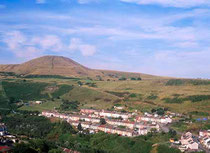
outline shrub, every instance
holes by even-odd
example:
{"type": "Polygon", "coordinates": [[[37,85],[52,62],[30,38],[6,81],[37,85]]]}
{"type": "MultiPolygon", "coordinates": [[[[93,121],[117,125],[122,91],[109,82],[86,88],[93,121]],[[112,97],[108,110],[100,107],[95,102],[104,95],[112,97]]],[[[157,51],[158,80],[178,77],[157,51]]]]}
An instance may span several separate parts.
{"type": "Polygon", "coordinates": [[[166,101],[164,102],[167,103],[176,103],[180,104],[184,102],[185,99],[176,97],[172,98],[163,98],[162,100],[166,101]]]}
{"type": "Polygon", "coordinates": [[[191,95],[193,96],[189,96],[185,99],[188,100],[189,100],[193,102],[198,102],[206,100],[209,100],[210,99],[210,95],[191,95]]]}
{"type": "Polygon", "coordinates": [[[154,100],[158,98],[158,96],[153,94],[151,94],[151,95],[147,97],[147,99],[152,100],[154,100]]]}
{"type": "Polygon", "coordinates": [[[122,77],[118,79],[121,81],[124,81],[128,79],[124,77],[122,77]]]}
{"type": "Polygon", "coordinates": [[[60,109],[63,111],[78,111],[79,103],[78,101],[72,101],[64,100],[62,104],[60,105],[60,109]]]}
{"type": "Polygon", "coordinates": [[[134,93],[133,93],[129,95],[130,98],[134,98],[138,96],[134,93]]]}

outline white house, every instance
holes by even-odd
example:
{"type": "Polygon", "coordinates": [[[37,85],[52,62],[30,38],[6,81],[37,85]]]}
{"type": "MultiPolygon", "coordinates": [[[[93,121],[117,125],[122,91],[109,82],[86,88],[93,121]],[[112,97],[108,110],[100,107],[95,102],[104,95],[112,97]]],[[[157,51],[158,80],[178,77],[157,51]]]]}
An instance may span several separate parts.
{"type": "Polygon", "coordinates": [[[2,136],[6,135],[7,131],[7,129],[5,125],[1,123],[0,124],[0,136],[2,136]]]}
{"type": "Polygon", "coordinates": [[[42,104],[44,102],[40,101],[35,101],[35,104],[42,104]]]}

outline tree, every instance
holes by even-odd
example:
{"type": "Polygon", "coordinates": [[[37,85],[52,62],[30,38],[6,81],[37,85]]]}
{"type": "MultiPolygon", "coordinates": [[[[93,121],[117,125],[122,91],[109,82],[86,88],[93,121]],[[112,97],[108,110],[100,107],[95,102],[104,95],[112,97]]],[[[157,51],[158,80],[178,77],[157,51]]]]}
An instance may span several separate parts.
{"type": "Polygon", "coordinates": [[[51,151],[50,149],[48,153],[60,153],[64,152],[60,149],[51,149],[51,151]]]}
{"type": "Polygon", "coordinates": [[[137,80],[142,80],[141,77],[138,77],[137,80]]]}
{"type": "Polygon", "coordinates": [[[155,111],[157,110],[153,108],[151,111],[153,113],[157,112],[155,111]]]}
{"type": "Polygon", "coordinates": [[[157,114],[160,115],[164,115],[164,113],[165,113],[163,108],[158,108],[157,110],[157,114]]]}
{"type": "Polygon", "coordinates": [[[13,97],[9,97],[9,101],[11,105],[13,103],[15,102],[15,98],[13,97]]]}
{"type": "Polygon", "coordinates": [[[138,80],[136,78],[132,77],[131,80],[138,80]]]}
{"type": "Polygon", "coordinates": [[[104,118],[100,118],[100,124],[104,125],[105,123],[106,125],[106,120],[104,118]]]}
{"type": "Polygon", "coordinates": [[[82,86],[84,84],[80,81],[77,82],[79,86],[82,86]]]}
{"type": "Polygon", "coordinates": [[[150,132],[151,130],[151,133],[157,133],[157,129],[155,128],[151,128],[150,132]]]}
{"type": "Polygon", "coordinates": [[[36,150],[32,149],[29,145],[24,143],[19,143],[21,144],[16,144],[14,148],[13,147],[13,152],[16,153],[22,153],[26,152],[31,153],[38,153],[36,150]]]}
{"type": "Polygon", "coordinates": [[[81,123],[79,123],[77,127],[78,130],[81,131],[83,130],[81,123]]]}
{"type": "Polygon", "coordinates": [[[122,77],[120,78],[118,79],[122,81],[124,80],[126,80],[128,79],[124,77],[122,77]]]}
{"type": "Polygon", "coordinates": [[[169,134],[171,137],[175,137],[177,133],[175,130],[171,129],[169,130],[169,134]]]}

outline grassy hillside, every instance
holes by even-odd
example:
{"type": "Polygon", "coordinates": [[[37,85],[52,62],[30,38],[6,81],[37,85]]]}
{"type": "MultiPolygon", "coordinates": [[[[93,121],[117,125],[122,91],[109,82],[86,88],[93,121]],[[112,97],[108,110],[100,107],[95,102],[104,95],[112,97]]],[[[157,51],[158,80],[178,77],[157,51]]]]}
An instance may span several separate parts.
{"type": "Polygon", "coordinates": [[[10,81],[3,81],[3,88],[5,92],[0,92],[1,104],[4,103],[1,107],[7,107],[8,98],[13,97],[17,99],[28,100],[35,100],[46,99],[48,103],[41,106],[24,106],[24,109],[30,110],[34,108],[42,110],[47,108],[50,109],[55,107],[58,108],[62,102],[58,100],[79,101],[79,108],[111,108],[118,103],[124,106],[126,110],[130,111],[135,110],[139,110],[140,112],[149,111],[153,108],[163,107],[175,112],[190,114],[194,116],[209,116],[210,112],[210,85],[208,81],[198,80],[194,80],[192,81],[188,80],[183,83],[177,83],[177,80],[163,79],[164,78],[156,79],[150,79],[138,81],[96,81],[80,79],[82,80],[47,78],[26,78],[25,82],[21,79],[14,79],[10,81]],[[50,102],[52,102],[52,106],[50,106],[50,102]]]}
{"type": "Polygon", "coordinates": [[[73,100],[75,100],[81,103],[81,107],[85,107],[102,108],[111,108],[113,105],[119,98],[113,95],[103,92],[102,92],[98,89],[89,88],[85,87],[74,87],[74,89],[70,91],[70,92],[65,95],[64,94],[64,99],[73,100]]]}
{"type": "Polygon", "coordinates": [[[183,113],[184,112],[191,112],[195,111],[202,112],[210,112],[210,100],[209,96],[210,92],[210,85],[206,85],[202,84],[202,85],[187,84],[172,86],[167,85],[168,79],[157,79],[155,80],[130,81],[117,81],[105,82],[99,81],[95,84],[103,91],[112,91],[121,93],[123,92],[127,92],[131,94],[135,94],[137,96],[131,97],[126,96],[128,95],[124,95],[126,104],[131,109],[148,110],[155,107],[167,107],[174,111],[183,113]],[[171,103],[166,101],[167,98],[172,99],[177,98],[181,99],[181,102],[177,102],[171,103]]]}

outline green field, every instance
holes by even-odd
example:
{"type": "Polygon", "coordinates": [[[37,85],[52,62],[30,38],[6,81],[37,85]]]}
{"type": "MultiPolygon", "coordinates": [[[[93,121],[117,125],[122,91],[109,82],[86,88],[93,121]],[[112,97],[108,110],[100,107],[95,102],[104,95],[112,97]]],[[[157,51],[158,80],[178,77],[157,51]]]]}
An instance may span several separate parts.
{"type": "Polygon", "coordinates": [[[55,101],[49,101],[45,102],[42,104],[34,104],[27,106],[23,106],[19,109],[21,110],[34,111],[39,111],[50,110],[54,110],[54,108],[59,108],[61,104],[61,101],[57,101],[59,100],[55,101]]]}

